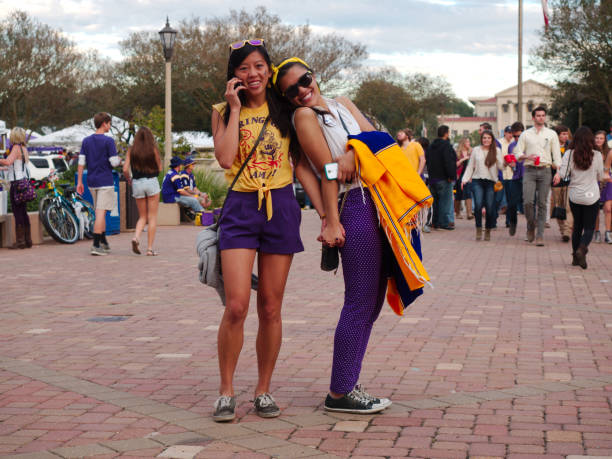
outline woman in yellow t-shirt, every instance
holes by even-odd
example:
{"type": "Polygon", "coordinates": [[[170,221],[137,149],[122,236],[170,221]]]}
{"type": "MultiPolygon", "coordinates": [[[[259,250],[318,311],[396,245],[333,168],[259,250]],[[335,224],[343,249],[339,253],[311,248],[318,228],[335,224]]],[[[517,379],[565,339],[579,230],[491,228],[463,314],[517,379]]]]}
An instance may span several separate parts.
{"type": "MultiPolygon", "coordinates": [[[[228,195],[220,222],[219,243],[226,298],[226,305],[218,335],[218,352],[220,372],[220,396],[215,403],[214,421],[228,421],[235,418],[235,404],[233,377],[243,342],[243,328],[249,306],[252,270],[257,252],[259,278],[257,300],[259,323],[256,351],[259,376],[255,392],[255,412],[262,417],[276,417],[281,413],[270,393],[270,382],[280,348],[282,335],[281,308],[286,281],[294,253],[304,251],[299,232],[301,212],[293,191],[293,168],[290,161],[290,115],[269,83],[272,72],[270,59],[262,38],[230,44],[225,102],[213,106],[212,127],[216,158],[221,166],[226,169],[226,177],[231,184],[256,143],[256,149],[228,195]]],[[[322,208],[318,202],[315,207],[322,208]]]]}

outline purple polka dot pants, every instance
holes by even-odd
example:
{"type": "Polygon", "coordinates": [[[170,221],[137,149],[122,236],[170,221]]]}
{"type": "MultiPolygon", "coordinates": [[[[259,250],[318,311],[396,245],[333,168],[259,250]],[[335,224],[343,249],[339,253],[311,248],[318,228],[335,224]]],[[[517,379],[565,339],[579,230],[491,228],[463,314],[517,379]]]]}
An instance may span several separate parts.
{"type": "Polygon", "coordinates": [[[383,251],[387,243],[379,225],[376,208],[368,190],[364,188],[365,200],[364,204],[361,190],[357,188],[349,191],[341,216],[341,221],[346,233],[345,245],[340,250],[345,286],[344,304],[335,333],[332,371],[330,391],[343,394],[352,391],[358,381],[362,363],[367,347],[373,324],[377,318],[384,302],[387,282],[384,272],[383,251]]]}

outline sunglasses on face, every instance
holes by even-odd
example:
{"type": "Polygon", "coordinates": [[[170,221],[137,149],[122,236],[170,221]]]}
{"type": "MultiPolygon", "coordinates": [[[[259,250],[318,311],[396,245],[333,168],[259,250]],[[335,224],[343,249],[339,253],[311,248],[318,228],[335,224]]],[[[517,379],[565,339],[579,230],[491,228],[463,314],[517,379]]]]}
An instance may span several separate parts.
{"type": "Polygon", "coordinates": [[[309,70],[301,76],[295,84],[290,86],[284,91],[283,95],[289,99],[291,99],[297,96],[299,92],[299,87],[306,88],[310,86],[313,82],[313,78],[312,74],[309,70]]]}
{"type": "Polygon", "coordinates": [[[257,38],[259,39],[256,39],[242,40],[229,45],[231,51],[237,50],[243,47],[247,44],[249,44],[253,46],[265,46],[265,42],[264,39],[257,38]]]}

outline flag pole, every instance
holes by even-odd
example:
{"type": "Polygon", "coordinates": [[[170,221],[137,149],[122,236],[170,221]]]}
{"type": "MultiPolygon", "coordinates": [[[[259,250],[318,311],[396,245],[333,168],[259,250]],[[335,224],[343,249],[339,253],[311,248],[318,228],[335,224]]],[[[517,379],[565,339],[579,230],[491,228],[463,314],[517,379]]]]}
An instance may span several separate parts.
{"type": "Polygon", "coordinates": [[[519,5],[518,12],[518,74],[517,97],[517,120],[521,123],[523,120],[523,104],[522,69],[522,52],[523,18],[523,0],[518,0],[519,5]]]}

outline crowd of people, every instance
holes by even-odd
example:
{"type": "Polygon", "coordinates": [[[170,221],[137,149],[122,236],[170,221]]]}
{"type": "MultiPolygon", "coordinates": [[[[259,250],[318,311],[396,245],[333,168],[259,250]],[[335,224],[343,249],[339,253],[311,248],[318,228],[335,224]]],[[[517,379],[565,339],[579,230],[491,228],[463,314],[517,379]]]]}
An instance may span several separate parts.
{"type": "Polygon", "coordinates": [[[407,143],[405,131],[397,133],[397,141],[409,157],[414,157],[414,153],[408,153],[408,146],[418,142],[425,145],[425,173],[431,192],[435,199],[431,214],[423,228],[424,233],[433,229],[454,230],[454,218],[463,218],[461,210],[465,207],[466,218],[475,220],[476,240],[491,241],[491,231],[497,228],[499,216],[505,213],[505,225],[510,236],[516,236],[518,213],[524,213],[527,226],[525,241],[544,247],[544,231],[550,224],[551,216],[558,221],[560,240],[572,244],[572,264],[587,268],[586,255],[590,241],[612,243],[612,179],[610,173],[612,162],[612,132],[608,135],[603,131],[592,132],[588,127],[580,127],[573,136],[567,126],[559,125],[551,129],[546,126],[546,107],[538,106],[532,112],[533,126],[526,130],[522,123],[516,122],[505,128],[501,140],[496,139],[489,123],[481,123],[479,130],[480,144],[472,148],[469,137],[460,138],[455,149],[449,139],[449,127],[443,125],[438,128],[437,137],[429,146],[424,138],[407,143]],[[603,209],[605,230],[603,239],[599,229],[600,209],[603,209]]]}

